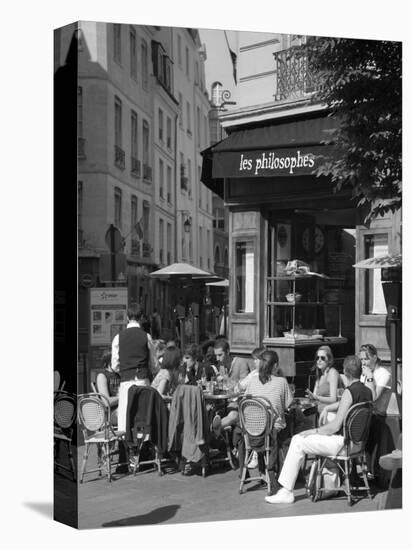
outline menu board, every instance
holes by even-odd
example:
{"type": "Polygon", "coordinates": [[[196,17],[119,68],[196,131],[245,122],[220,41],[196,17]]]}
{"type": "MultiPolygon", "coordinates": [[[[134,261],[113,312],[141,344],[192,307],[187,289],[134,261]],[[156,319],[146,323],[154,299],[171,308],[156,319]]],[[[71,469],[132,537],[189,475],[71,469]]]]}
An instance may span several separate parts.
{"type": "Polygon", "coordinates": [[[115,288],[104,287],[106,288],[90,288],[90,342],[91,346],[95,346],[110,345],[115,335],[127,327],[127,317],[128,289],[123,287],[115,288]]]}

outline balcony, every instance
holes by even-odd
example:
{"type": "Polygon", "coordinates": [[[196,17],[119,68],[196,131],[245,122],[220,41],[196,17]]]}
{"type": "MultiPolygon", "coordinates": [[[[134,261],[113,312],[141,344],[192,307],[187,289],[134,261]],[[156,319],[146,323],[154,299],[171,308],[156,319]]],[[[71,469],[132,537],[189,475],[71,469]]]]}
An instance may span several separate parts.
{"type": "Polygon", "coordinates": [[[85,138],[81,137],[79,137],[77,138],[78,146],[78,150],[77,154],[78,158],[86,158],[85,146],[86,142],[85,138]]]}
{"type": "Polygon", "coordinates": [[[132,156],[130,160],[131,160],[131,175],[137,178],[141,177],[140,176],[141,170],[141,164],[139,160],[132,156]]]}
{"type": "Polygon", "coordinates": [[[315,85],[313,77],[309,70],[307,57],[302,54],[299,47],[294,47],[274,53],[276,68],[276,75],[277,81],[275,99],[277,101],[282,101],[302,99],[306,97],[310,94],[315,91],[315,85]]]}
{"type": "Polygon", "coordinates": [[[125,166],[125,153],[120,147],[116,146],[115,147],[115,165],[119,168],[123,170],[124,170],[125,166]]]}
{"type": "Polygon", "coordinates": [[[152,170],[151,166],[147,165],[148,164],[143,164],[143,179],[150,181],[152,180],[152,170]]]}

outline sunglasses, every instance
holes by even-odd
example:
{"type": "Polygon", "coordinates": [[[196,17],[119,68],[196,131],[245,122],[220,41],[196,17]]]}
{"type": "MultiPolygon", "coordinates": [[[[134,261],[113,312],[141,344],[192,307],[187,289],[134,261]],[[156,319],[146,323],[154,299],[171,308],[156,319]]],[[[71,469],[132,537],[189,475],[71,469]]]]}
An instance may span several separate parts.
{"type": "Polygon", "coordinates": [[[327,357],[325,356],[317,356],[317,358],[315,359],[325,361],[327,360],[327,357]]]}

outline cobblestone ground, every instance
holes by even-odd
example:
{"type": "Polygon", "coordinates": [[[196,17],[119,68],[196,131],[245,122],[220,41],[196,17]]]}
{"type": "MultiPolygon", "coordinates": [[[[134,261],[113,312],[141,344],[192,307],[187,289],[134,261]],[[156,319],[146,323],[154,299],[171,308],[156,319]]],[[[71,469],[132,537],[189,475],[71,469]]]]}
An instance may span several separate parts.
{"type": "MultiPolygon", "coordinates": [[[[274,518],[279,517],[371,511],[382,509],[385,501],[386,492],[375,493],[372,500],[363,497],[350,508],[344,496],[325,500],[314,503],[307,498],[302,483],[298,484],[295,503],[291,505],[269,505],[264,500],[266,488],[253,481],[246,485],[247,491],[243,494],[239,494],[239,470],[234,471],[222,466],[213,469],[205,479],[201,475],[183,476],[179,472],[169,473],[161,477],[154,471],[144,471],[135,476],[127,474],[115,474],[111,483],[96,473],[87,474],[83,484],[78,484],[79,491],[78,510],[80,528],[96,528],[122,526],[201,522],[242,519],[274,518]]],[[[56,477],[56,494],[65,495],[65,486],[69,483],[62,474],[56,477]]],[[[96,465],[96,453],[91,450],[88,467],[96,465]]],[[[80,447],[77,452],[80,466],[84,447],[80,447]]]]}

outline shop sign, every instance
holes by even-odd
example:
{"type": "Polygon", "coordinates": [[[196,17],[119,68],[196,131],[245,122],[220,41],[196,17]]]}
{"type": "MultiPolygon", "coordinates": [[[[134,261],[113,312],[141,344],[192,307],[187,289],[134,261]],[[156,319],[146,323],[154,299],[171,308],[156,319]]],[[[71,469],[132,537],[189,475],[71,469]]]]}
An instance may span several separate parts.
{"type": "Polygon", "coordinates": [[[118,288],[104,287],[106,288],[90,288],[90,345],[95,346],[110,345],[115,335],[127,326],[127,319],[128,289],[120,287],[118,288]]]}
{"type": "Polygon", "coordinates": [[[213,177],[217,178],[222,177],[264,177],[289,176],[307,175],[314,174],[316,170],[320,165],[325,155],[331,152],[330,147],[322,146],[316,146],[312,147],[290,148],[271,150],[244,151],[242,152],[215,152],[213,158],[213,177]]]}

